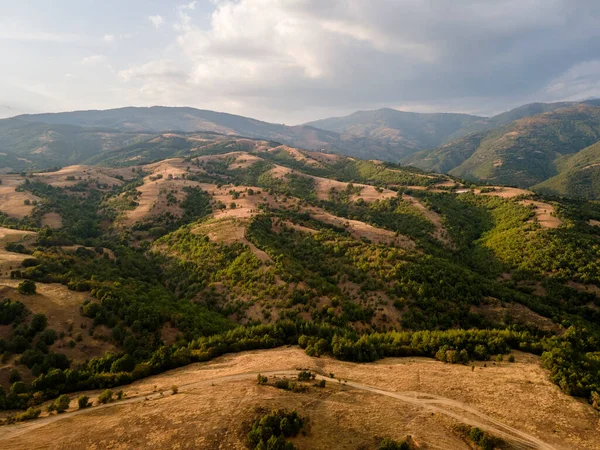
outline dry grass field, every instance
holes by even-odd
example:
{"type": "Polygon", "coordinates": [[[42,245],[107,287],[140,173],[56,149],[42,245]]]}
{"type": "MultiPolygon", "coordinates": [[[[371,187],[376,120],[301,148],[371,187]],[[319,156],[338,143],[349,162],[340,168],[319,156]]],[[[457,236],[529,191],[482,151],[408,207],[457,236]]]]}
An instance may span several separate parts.
{"type": "Polygon", "coordinates": [[[34,206],[30,204],[26,206],[25,201],[28,200],[31,202],[40,200],[40,198],[28,192],[17,192],[16,188],[25,181],[25,178],[19,175],[7,174],[2,174],[0,177],[1,182],[0,187],[0,211],[11,217],[22,219],[33,211],[34,206]]]}
{"type": "Polygon", "coordinates": [[[260,408],[292,408],[310,417],[310,432],[292,439],[299,449],[375,449],[378,439],[385,437],[401,439],[410,434],[422,449],[467,449],[472,448],[453,430],[453,425],[461,423],[477,426],[506,441],[506,448],[571,449],[599,449],[600,417],[589,405],[563,394],[549,380],[536,357],[516,352],[516,363],[477,363],[475,367],[447,364],[424,358],[393,358],[367,364],[348,363],[326,358],[311,358],[295,347],[227,355],[206,363],[195,364],[142,380],[123,388],[127,399],[103,406],[97,406],[98,391],[85,393],[95,402],[92,408],[77,412],[74,399],[68,413],[48,416],[43,412],[41,419],[0,428],[0,447],[14,449],[127,449],[150,448],[207,449],[242,449],[249,424],[260,408]],[[327,380],[325,389],[309,385],[307,392],[296,393],[256,384],[256,374],[261,373],[274,377],[293,377],[297,368],[309,368],[327,380]],[[169,390],[173,384],[179,386],[179,393],[173,396],[169,390]]]}

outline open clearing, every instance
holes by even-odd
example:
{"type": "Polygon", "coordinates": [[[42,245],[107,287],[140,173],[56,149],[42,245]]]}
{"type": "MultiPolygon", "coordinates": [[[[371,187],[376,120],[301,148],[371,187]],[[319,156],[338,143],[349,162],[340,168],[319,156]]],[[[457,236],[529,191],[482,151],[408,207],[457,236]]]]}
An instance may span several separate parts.
{"type": "Polygon", "coordinates": [[[17,192],[15,188],[24,182],[25,178],[18,175],[14,175],[1,175],[0,178],[1,182],[0,187],[0,211],[11,217],[22,219],[28,215],[33,211],[34,206],[25,204],[26,199],[31,202],[41,200],[40,198],[28,192],[17,192]]]}
{"type": "Polygon", "coordinates": [[[535,215],[537,222],[541,226],[545,228],[557,228],[563,223],[560,219],[554,215],[556,209],[551,204],[543,202],[530,200],[523,200],[518,203],[527,206],[533,206],[535,215]]]}
{"type": "Polygon", "coordinates": [[[71,165],[54,172],[46,172],[36,173],[33,175],[37,180],[56,187],[63,187],[72,186],[84,181],[96,181],[101,184],[110,186],[123,184],[123,182],[113,176],[120,175],[126,177],[131,176],[131,170],[123,169],[105,169],[93,166],[77,165],[71,165]]]}
{"type": "Polygon", "coordinates": [[[0,228],[0,278],[9,276],[10,271],[20,266],[23,260],[30,257],[30,255],[19,253],[10,252],[6,251],[5,246],[8,243],[21,243],[26,245],[35,240],[37,233],[29,231],[17,230],[1,227],[0,228]]]}
{"type": "MultiPolygon", "coordinates": [[[[534,194],[532,191],[524,189],[519,188],[496,186],[488,186],[496,190],[489,192],[487,192],[480,195],[496,196],[504,198],[513,198],[519,196],[529,196],[534,194]]],[[[481,193],[481,188],[474,191],[477,195],[481,193]]]]}
{"type": "MultiPolygon", "coordinates": [[[[310,432],[293,440],[300,449],[342,449],[375,448],[376,438],[388,437],[400,439],[410,434],[423,449],[466,449],[470,448],[451,428],[456,422],[476,425],[506,439],[513,448],[564,449],[598,449],[600,428],[597,414],[590,406],[563,394],[549,380],[536,357],[516,352],[516,363],[477,363],[474,371],[468,366],[444,364],[427,358],[389,358],[375,363],[361,364],[342,362],[328,358],[311,358],[295,347],[227,355],[206,363],[195,364],[136,382],[123,388],[129,398],[120,402],[76,412],[74,400],[69,412],[15,425],[0,428],[0,446],[13,449],[48,448],[160,448],[243,449],[247,427],[258,407],[296,409],[311,418],[310,432]],[[335,373],[336,380],[328,379],[325,389],[310,387],[307,393],[294,393],[256,384],[256,373],[279,377],[292,376],[296,368],[307,368],[324,375],[335,373]],[[169,389],[174,384],[179,386],[179,393],[171,396],[169,389]]],[[[85,393],[95,400],[100,391],[85,393]]]]}

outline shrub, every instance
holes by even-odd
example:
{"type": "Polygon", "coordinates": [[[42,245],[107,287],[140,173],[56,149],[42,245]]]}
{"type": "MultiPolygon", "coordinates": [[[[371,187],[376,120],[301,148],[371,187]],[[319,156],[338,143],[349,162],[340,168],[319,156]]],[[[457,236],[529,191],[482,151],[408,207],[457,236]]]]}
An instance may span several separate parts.
{"type": "Polygon", "coordinates": [[[515,358],[514,355],[510,354],[508,357],[508,362],[512,363],[515,362],[515,358]]]}
{"type": "Polygon", "coordinates": [[[25,412],[15,414],[14,416],[7,416],[7,422],[10,423],[19,422],[28,420],[32,420],[38,418],[42,410],[38,408],[29,407],[25,412]]]}
{"type": "Polygon", "coordinates": [[[378,450],[410,450],[410,446],[408,444],[405,440],[403,440],[399,442],[389,438],[385,438],[380,445],[379,444],[378,450]]]}
{"type": "Polygon", "coordinates": [[[309,371],[302,370],[298,375],[298,381],[311,381],[309,380],[316,378],[314,377],[316,376],[309,371]]]}
{"type": "Polygon", "coordinates": [[[21,381],[21,377],[19,373],[16,369],[13,369],[10,374],[9,381],[11,384],[21,381]]]}
{"type": "Polygon", "coordinates": [[[57,413],[61,413],[65,411],[69,408],[70,400],[69,396],[65,394],[63,394],[56,399],[54,403],[57,413]]]}
{"type": "Polygon", "coordinates": [[[260,374],[258,374],[257,378],[257,382],[259,385],[263,385],[267,384],[268,380],[268,377],[260,374]]]}
{"type": "Polygon", "coordinates": [[[274,386],[280,389],[289,390],[290,390],[290,381],[287,379],[279,379],[275,381],[274,386]]]}
{"type": "Polygon", "coordinates": [[[30,280],[25,280],[20,283],[19,284],[17,288],[18,292],[24,295],[32,295],[36,293],[36,283],[30,280]]]}
{"type": "Polygon", "coordinates": [[[172,387],[171,385],[171,389],[172,395],[174,395],[178,393],[178,387],[177,385],[173,385],[172,387]]]}
{"type": "Polygon", "coordinates": [[[109,389],[107,389],[99,396],[98,400],[101,404],[105,404],[113,401],[113,391],[109,389]]]}
{"type": "Polygon", "coordinates": [[[78,408],[80,409],[84,409],[92,405],[91,404],[89,401],[89,397],[85,395],[82,395],[78,397],[78,408]]]}

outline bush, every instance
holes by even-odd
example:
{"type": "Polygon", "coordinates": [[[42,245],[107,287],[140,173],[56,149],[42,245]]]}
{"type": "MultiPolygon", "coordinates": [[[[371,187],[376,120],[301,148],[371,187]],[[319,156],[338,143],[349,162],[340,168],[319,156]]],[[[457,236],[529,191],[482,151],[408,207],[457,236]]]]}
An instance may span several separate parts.
{"type": "Polygon", "coordinates": [[[18,422],[36,419],[40,416],[41,410],[42,409],[36,408],[31,407],[24,412],[15,414],[14,416],[7,416],[7,422],[10,423],[18,422]]]}
{"type": "Polygon", "coordinates": [[[57,413],[61,413],[65,411],[69,408],[70,400],[69,396],[65,394],[63,394],[56,399],[54,403],[57,413]]]}
{"type": "Polygon", "coordinates": [[[113,401],[113,391],[109,389],[107,389],[99,396],[98,400],[101,404],[105,404],[113,401]]]}
{"type": "Polygon", "coordinates": [[[307,419],[300,416],[296,411],[288,412],[284,410],[274,410],[269,413],[258,417],[254,422],[251,430],[248,434],[247,439],[249,449],[292,450],[296,448],[293,444],[285,441],[285,438],[296,436],[304,426],[307,419]]]}
{"type": "Polygon", "coordinates": [[[389,438],[385,438],[382,442],[378,448],[378,450],[410,450],[410,446],[408,444],[404,439],[400,442],[394,440],[389,438]]]}
{"type": "Polygon", "coordinates": [[[311,381],[309,380],[316,378],[314,377],[316,376],[309,371],[302,370],[298,375],[297,379],[302,382],[303,381],[311,381]]]}
{"type": "Polygon", "coordinates": [[[177,385],[173,385],[172,387],[171,385],[171,389],[172,395],[174,395],[178,393],[178,387],[177,385]]]}
{"type": "Polygon", "coordinates": [[[257,382],[259,385],[263,385],[267,384],[268,380],[268,377],[260,374],[258,374],[257,378],[257,382]]]}
{"type": "Polygon", "coordinates": [[[10,374],[9,381],[11,384],[21,381],[21,377],[19,373],[16,369],[13,369],[10,374]]]}
{"type": "Polygon", "coordinates": [[[91,404],[89,401],[89,397],[85,395],[82,395],[78,397],[78,408],[80,409],[84,409],[92,405],[91,404]]]}
{"type": "Polygon", "coordinates": [[[514,355],[510,354],[508,357],[508,362],[513,363],[515,362],[515,358],[514,355]]]}
{"type": "Polygon", "coordinates": [[[36,283],[30,280],[25,280],[20,283],[19,284],[17,288],[18,292],[24,295],[32,295],[36,293],[36,283]]]}

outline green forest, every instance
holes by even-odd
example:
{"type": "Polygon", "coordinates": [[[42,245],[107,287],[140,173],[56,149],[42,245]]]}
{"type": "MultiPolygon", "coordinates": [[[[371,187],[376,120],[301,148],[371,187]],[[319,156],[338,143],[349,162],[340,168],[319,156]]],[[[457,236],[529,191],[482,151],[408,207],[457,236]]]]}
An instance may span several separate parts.
{"type": "MultiPolygon", "coordinates": [[[[193,362],[206,361],[229,352],[299,345],[310,356],[330,355],[346,361],[367,362],[391,356],[427,356],[453,365],[488,360],[517,350],[539,355],[552,380],[566,393],[592,402],[600,389],[600,299],[593,291],[577,289],[577,285],[600,286],[600,234],[590,221],[600,219],[600,205],[593,202],[538,197],[552,204],[563,225],[546,229],[536,222],[534,210],[516,198],[453,192],[454,188],[427,189],[444,179],[424,176],[419,170],[348,159],[316,166],[278,152],[268,153],[246,169],[232,168],[234,159],[202,160],[186,153],[185,162],[199,170],[185,180],[231,186],[246,195],[268,195],[287,200],[274,206],[266,202],[249,218],[239,221],[244,237],[232,242],[214,239],[208,231],[219,226],[212,213],[225,209],[202,187],[186,187],[167,201],[180,207],[181,215],[156,215],[126,227],[115,225],[123,213],[136,207],[141,200],[138,189],[149,174],[135,170],[127,183],[110,187],[86,180],[69,187],[54,187],[28,177],[17,189],[42,199],[24,220],[0,216],[2,226],[38,232],[32,245],[8,244],[5,250],[28,255],[10,274],[24,296],[34,294],[39,283],[60,283],[72,291],[90,293],[80,308],[81,315],[92,320],[91,337],[95,327],[107,327],[116,350],[80,363],[72,361],[53,346],[58,337],[43,314],[34,314],[22,303],[9,298],[0,300],[0,324],[10,328],[9,336],[0,340],[3,362],[15,358],[18,369],[0,392],[1,409],[28,409],[64,394],[89,389],[108,389],[193,362]],[[348,227],[319,220],[297,205],[309,205],[346,220],[355,220],[411,239],[416,246],[407,248],[357,238],[348,227]],[[505,305],[520,304],[556,325],[556,332],[525,322],[507,312],[501,319],[484,315],[482,307],[493,300],[505,305]],[[327,177],[347,183],[345,190],[331,190],[325,199],[317,193],[313,176],[327,177]],[[360,183],[395,190],[395,196],[369,201],[362,199],[360,183]],[[409,196],[439,217],[448,239],[441,242],[435,235],[436,225],[405,196],[409,196]],[[60,213],[63,226],[54,230],[41,225],[46,212],[60,213]],[[176,342],[165,344],[160,332],[166,324],[177,330],[176,342]],[[275,163],[295,170],[280,178],[270,172],[275,163]],[[75,244],[86,246],[67,253],[61,247],[75,244]],[[259,259],[256,248],[267,256],[259,259]]],[[[287,430],[264,431],[268,418],[255,423],[249,438],[255,447],[272,436],[284,443],[287,430]]],[[[216,144],[203,152],[219,156],[233,150],[216,144]]],[[[299,430],[302,418],[291,420],[299,430]]]]}

